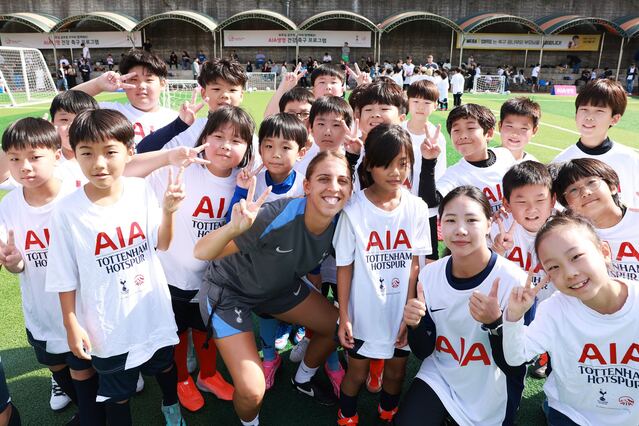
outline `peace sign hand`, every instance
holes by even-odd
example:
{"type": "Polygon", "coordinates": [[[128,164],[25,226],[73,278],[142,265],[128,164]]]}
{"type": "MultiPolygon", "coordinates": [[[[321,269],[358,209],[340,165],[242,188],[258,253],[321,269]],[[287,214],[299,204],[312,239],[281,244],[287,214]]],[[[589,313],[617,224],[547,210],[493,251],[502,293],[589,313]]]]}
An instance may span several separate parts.
{"type": "Polygon", "coordinates": [[[354,154],[359,155],[363,146],[363,141],[358,137],[359,129],[359,119],[355,119],[354,127],[351,129],[347,126],[344,120],[341,120],[341,128],[344,132],[343,141],[344,139],[344,147],[347,152],[354,154]]]}
{"type": "Polygon", "coordinates": [[[297,86],[298,83],[301,78],[306,75],[307,71],[306,69],[302,70],[302,64],[303,63],[299,62],[293,72],[286,73],[281,83],[287,91],[297,86]]]}
{"type": "Polygon", "coordinates": [[[163,202],[163,209],[165,213],[173,214],[178,209],[182,201],[185,197],[185,188],[183,182],[184,166],[181,166],[175,180],[173,180],[173,172],[172,168],[169,168],[167,189],[166,189],[163,202]]]}
{"type": "Polygon", "coordinates": [[[499,233],[495,236],[492,247],[495,252],[501,255],[503,255],[514,247],[514,236],[516,221],[513,221],[510,227],[507,231],[505,230],[503,220],[501,217],[497,217],[495,220],[499,228],[499,233]]]}
{"type": "Polygon", "coordinates": [[[192,96],[190,102],[188,101],[184,102],[180,108],[179,117],[182,121],[188,125],[192,125],[196,118],[198,112],[208,103],[209,97],[203,98],[203,101],[196,105],[198,90],[197,88],[193,90],[192,96]]]}
{"type": "Polygon", "coordinates": [[[472,317],[478,322],[484,324],[490,324],[498,320],[502,314],[500,306],[499,306],[498,293],[500,278],[496,278],[493,283],[488,295],[483,294],[475,290],[469,300],[469,310],[472,317]]]}
{"type": "Polygon", "coordinates": [[[231,217],[231,221],[226,225],[231,227],[236,235],[240,235],[251,227],[254,222],[261,207],[263,205],[271,191],[271,186],[267,187],[257,200],[254,201],[256,182],[256,178],[252,177],[249,185],[247,198],[241,200],[233,206],[231,217]]]}
{"type": "Polygon", "coordinates": [[[535,269],[531,266],[530,271],[529,269],[526,282],[524,287],[514,287],[511,291],[508,304],[506,317],[508,321],[515,322],[520,320],[533,304],[536,296],[542,288],[546,286],[550,281],[550,275],[545,275],[541,282],[535,286],[532,282],[535,269]]]}
{"type": "Polygon", "coordinates": [[[264,167],[263,163],[257,168],[255,170],[255,157],[252,157],[247,166],[242,169],[238,174],[236,180],[236,185],[241,188],[248,189],[250,185],[252,179],[259,174],[264,167]]]}
{"type": "Polygon", "coordinates": [[[423,287],[422,283],[418,281],[416,288],[416,298],[409,299],[406,304],[404,308],[403,321],[406,325],[413,327],[418,326],[421,320],[426,314],[426,308],[423,287]]]}
{"type": "Polygon", "coordinates": [[[115,92],[119,89],[133,89],[137,87],[132,84],[126,83],[127,80],[137,75],[137,73],[133,72],[122,75],[120,73],[113,71],[108,71],[100,76],[96,79],[98,86],[101,91],[115,92]]]}
{"type": "Polygon", "coordinates": [[[199,154],[209,146],[209,143],[205,143],[195,148],[191,148],[184,146],[177,147],[168,151],[168,159],[170,164],[177,167],[187,167],[192,164],[199,164],[203,165],[210,164],[210,161],[200,157],[199,154]]]}
{"type": "Polygon", "coordinates": [[[352,74],[355,76],[356,80],[358,86],[366,84],[371,83],[371,79],[369,74],[361,71],[357,62],[355,62],[354,65],[355,70],[353,71],[347,64],[346,67],[347,72],[352,74]]]}
{"type": "Polygon", "coordinates": [[[423,158],[426,159],[436,159],[441,152],[441,148],[438,143],[438,139],[440,135],[441,131],[441,125],[437,125],[435,133],[431,135],[428,128],[428,123],[426,123],[425,128],[425,136],[424,140],[420,146],[420,150],[423,158]]]}
{"type": "Polygon", "coordinates": [[[22,256],[15,244],[15,238],[13,230],[9,230],[6,244],[1,238],[0,241],[0,265],[4,265],[11,273],[20,273],[24,268],[24,264],[22,256]]]}

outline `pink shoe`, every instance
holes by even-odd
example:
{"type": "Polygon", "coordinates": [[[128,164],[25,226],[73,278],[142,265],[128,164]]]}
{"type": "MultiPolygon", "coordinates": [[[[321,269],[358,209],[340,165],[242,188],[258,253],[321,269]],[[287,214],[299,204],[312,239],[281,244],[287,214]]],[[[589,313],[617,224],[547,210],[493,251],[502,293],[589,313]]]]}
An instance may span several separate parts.
{"type": "Polygon", "coordinates": [[[340,389],[342,381],[345,375],[345,371],[340,364],[340,369],[336,371],[332,371],[328,369],[328,364],[325,364],[325,371],[333,387],[334,394],[339,398],[340,393],[340,389]]]}
{"type": "Polygon", "coordinates": [[[274,385],[275,375],[280,366],[281,366],[282,360],[281,356],[278,354],[276,354],[276,358],[271,361],[263,361],[263,367],[265,379],[266,390],[270,389],[274,385]]]}

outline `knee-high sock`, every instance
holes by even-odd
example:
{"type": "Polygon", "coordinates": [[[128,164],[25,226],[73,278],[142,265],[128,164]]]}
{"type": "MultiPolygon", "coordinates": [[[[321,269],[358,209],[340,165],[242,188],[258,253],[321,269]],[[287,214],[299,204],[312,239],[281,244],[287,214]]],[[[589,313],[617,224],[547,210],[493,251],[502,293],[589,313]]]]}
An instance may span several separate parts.
{"type": "Polygon", "coordinates": [[[200,371],[200,376],[205,377],[211,377],[215,375],[217,371],[216,364],[216,358],[217,350],[214,343],[210,342],[207,348],[203,347],[207,337],[207,333],[193,329],[192,332],[193,344],[199,361],[200,371]]]}
{"type": "Polygon", "coordinates": [[[174,351],[174,357],[175,365],[177,369],[177,379],[179,382],[183,382],[187,380],[189,376],[187,365],[188,337],[188,330],[179,334],[179,343],[175,346],[174,351]]]}

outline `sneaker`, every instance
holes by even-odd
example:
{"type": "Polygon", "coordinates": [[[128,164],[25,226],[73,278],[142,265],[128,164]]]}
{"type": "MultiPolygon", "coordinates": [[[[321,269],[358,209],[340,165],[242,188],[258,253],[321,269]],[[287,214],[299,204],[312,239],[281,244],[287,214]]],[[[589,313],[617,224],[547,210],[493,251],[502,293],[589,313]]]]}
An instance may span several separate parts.
{"type": "Polygon", "coordinates": [[[214,376],[203,379],[199,373],[196,384],[199,389],[206,392],[212,393],[219,399],[227,401],[233,401],[234,387],[226,381],[218,371],[214,376]]]}
{"type": "Polygon", "coordinates": [[[314,377],[308,382],[304,383],[300,383],[296,382],[294,377],[292,377],[291,382],[293,386],[297,391],[314,399],[317,403],[321,405],[330,406],[334,405],[336,401],[334,395],[329,391],[325,390],[323,386],[316,381],[318,380],[314,377]]]}
{"type": "Polygon", "coordinates": [[[539,355],[529,370],[529,374],[534,377],[539,379],[543,379],[547,377],[546,373],[548,362],[548,353],[544,353],[539,355]]]}
{"type": "Polygon", "coordinates": [[[136,385],[136,393],[138,394],[142,392],[144,390],[145,384],[143,377],[141,373],[139,373],[139,376],[136,385]]]}
{"type": "Polygon", "coordinates": [[[298,328],[294,337],[293,340],[294,343],[297,344],[305,337],[305,327],[302,326],[298,328]]]}
{"type": "Polygon", "coordinates": [[[192,380],[191,376],[189,376],[186,381],[180,382],[177,383],[177,394],[180,404],[185,408],[190,411],[194,412],[200,410],[204,405],[204,399],[192,380]]]}
{"type": "Polygon", "coordinates": [[[308,345],[310,342],[310,338],[304,337],[298,344],[294,346],[290,352],[289,358],[291,362],[295,362],[296,363],[301,362],[304,358],[308,345]]]}
{"type": "Polygon", "coordinates": [[[341,410],[338,410],[338,414],[337,425],[341,426],[344,425],[358,425],[358,416],[356,413],[354,416],[350,417],[344,417],[341,412],[341,410]]]}
{"type": "Polygon", "coordinates": [[[378,407],[378,411],[379,419],[384,422],[391,423],[394,417],[398,411],[398,407],[395,407],[393,410],[389,411],[383,410],[379,404],[378,407]]]}
{"type": "Polygon", "coordinates": [[[276,358],[271,361],[262,361],[264,373],[265,378],[266,390],[270,389],[274,385],[275,375],[282,363],[282,359],[280,355],[276,353],[276,358]]]}
{"type": "Polygon", "coordinates": [[[179,403],[169,406],[162,406],[161,409],[162,412],[166,421],[166,426],[186,426],[186,423],[184,419],[181,414],[179,403]]]}
{"type": "Polygon", "coordinates": [[[383,360],[374,360],[376,359],[370,361],[369,373],[366,382],[366,386],[368,391],[372,393],[378,393],[381,391],[382,387],[383,370],[384,366],[383,360]]]}
{"type": "Polygon", "coordinates": [[[325,367],[325,371],[332,385],[335,396],[339,399],[340,393],[340,389],[342,381],[345,375],[345,371],[340,364],[340,369],[336,371],[332,371],[328,368],[328,364],[326,362],[325,367]]]}
{"type": "Polygon", "coordinates": [[[81,424],[79,413],[75,413],[67,423],[65,423],[65,426],[80,426],[81,424]]]}
{"type": "Polygon", "coordinates": [[[290,325],[282,323],[278,328],[276,336],[275,345],[276,350],[282,350],[286,347],[290,333],[292,328],[290,325]]]}
{"type": "Polygon", "coordinates": [[[50,406],[53,411],[59,411],[63,409],[68,406],[71,400],[64,392],[57,383],[53,377],[51,377],[51,387],[50,406]]]}

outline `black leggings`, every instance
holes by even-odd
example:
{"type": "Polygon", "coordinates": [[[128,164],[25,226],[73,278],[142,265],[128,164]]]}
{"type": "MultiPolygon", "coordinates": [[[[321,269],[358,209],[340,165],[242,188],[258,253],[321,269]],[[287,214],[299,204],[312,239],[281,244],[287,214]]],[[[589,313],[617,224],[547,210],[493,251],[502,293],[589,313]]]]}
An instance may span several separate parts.
{"type": "MultiPolygon", "coordinates": [[[[430,386],[420,379],[415,377],[399,406],[399,409],[394,421],[394,426],[441,426],[448,417],[449,420],[449,414],[440,399],[430,386]],[[416,420],[421,418],[421,423],[416,420]]],[[[454,421],[448,424],[456,425],[454,421]]]]}

